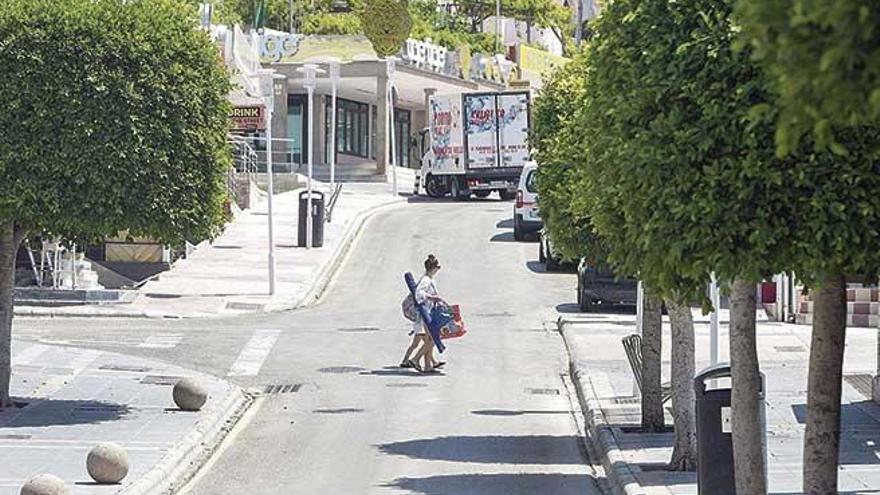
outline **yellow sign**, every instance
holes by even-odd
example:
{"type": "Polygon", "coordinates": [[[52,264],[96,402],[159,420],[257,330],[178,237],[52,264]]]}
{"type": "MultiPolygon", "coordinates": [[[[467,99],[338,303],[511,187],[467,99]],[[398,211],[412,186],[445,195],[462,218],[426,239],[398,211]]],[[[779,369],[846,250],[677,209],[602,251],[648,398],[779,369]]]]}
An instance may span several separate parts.
{"type": "Polygon", "coordinates": [[[535,75],[542,76],[550,73],[555,69],[568,63],[570,59],[552,54],[546,51],[534,48],[524,45],[520,45],[519,50],[519,66],[522,71],[535,75]]]}

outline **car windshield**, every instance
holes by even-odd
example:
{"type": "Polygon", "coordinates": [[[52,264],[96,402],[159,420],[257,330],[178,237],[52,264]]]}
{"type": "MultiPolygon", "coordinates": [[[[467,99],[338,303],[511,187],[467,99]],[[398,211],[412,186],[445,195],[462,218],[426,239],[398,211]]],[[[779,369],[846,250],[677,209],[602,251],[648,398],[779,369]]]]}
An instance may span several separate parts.
{"type": "Polygon", "coordinates": [[[537,191],[535,183],[536,181],[536,171],[532,169],[528,174],[525,185],[528,192],[531,193],[536,193],[537,191]]]}

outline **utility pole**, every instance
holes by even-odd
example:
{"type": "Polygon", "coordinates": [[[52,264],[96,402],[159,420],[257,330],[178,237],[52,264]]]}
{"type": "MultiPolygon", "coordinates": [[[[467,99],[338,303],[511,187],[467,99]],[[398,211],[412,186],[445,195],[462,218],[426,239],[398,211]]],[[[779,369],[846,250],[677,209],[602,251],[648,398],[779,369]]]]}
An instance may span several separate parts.
{"type": "Polygon", "coordinates": [[[496,0],[496,53],[500,53],[499,52],[502,45],[501,20],[501,0],[496,0]]]}

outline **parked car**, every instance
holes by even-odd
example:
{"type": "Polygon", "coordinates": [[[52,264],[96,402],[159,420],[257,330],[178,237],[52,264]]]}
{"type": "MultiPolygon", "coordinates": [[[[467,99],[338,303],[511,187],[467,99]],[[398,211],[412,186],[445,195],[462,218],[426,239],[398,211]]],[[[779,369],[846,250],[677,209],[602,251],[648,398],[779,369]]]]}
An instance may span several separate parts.
{"type": "Polygon", "coordinates": [[[630,277],[617,277],[607,264],[590,259],[582,258],[578,267],[577,303],[582,312],[593,312],[600,306],[623,306],[635,308],[637,300],[637,279],[630,277]]]}
{"type": "Polygon", "coordinates": [[[539,262],[544,264],[545,270],[549,272],[561,270],[565,264],[560,256],[555,251],[549,235],[546,229],[542,229],[540,232],[539,247],[539,262]]]}
{"type": "Polygon", "coordinates": [[[538,196],[536,187],[537,169],[537,164],[534,162],[528,162],[524,167],[521,175],[516,195],[514,206],[514,238],[518,241],[523,241],[528,234],[533,234],[539,232],[543,227],[543,222],[539,214],[538,207],[538,196]]]}

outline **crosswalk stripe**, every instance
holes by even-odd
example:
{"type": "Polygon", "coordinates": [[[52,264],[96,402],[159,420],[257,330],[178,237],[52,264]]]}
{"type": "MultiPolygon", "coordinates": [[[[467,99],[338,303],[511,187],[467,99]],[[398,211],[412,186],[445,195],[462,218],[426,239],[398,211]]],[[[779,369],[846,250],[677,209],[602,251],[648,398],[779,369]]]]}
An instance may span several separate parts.
{"type": "Polygon", "coordinates": [[[259,372],[265,360],[268,356],[275,344],[282,330],[274,329],[265,329],[261,330],[256,330],[251,338],[242,350],[226,376],[256,376],[259,372]]]}
{"type": "Polygon", "coordinates": [[[143,342],[138,345],[138,347],[143,348],[166,349],[174,348],[179,344],[183,337],[182,334],[160,334],[156,335],[150,336],[143,342]]]}
{"type": "Polygon", "coordinates": [[[49,347],[41,344],[35,344],[30,346],[23,351],[16,354],[12,357],[12,365],[14,366],[29,365],[42,355],[49,347]]]}

